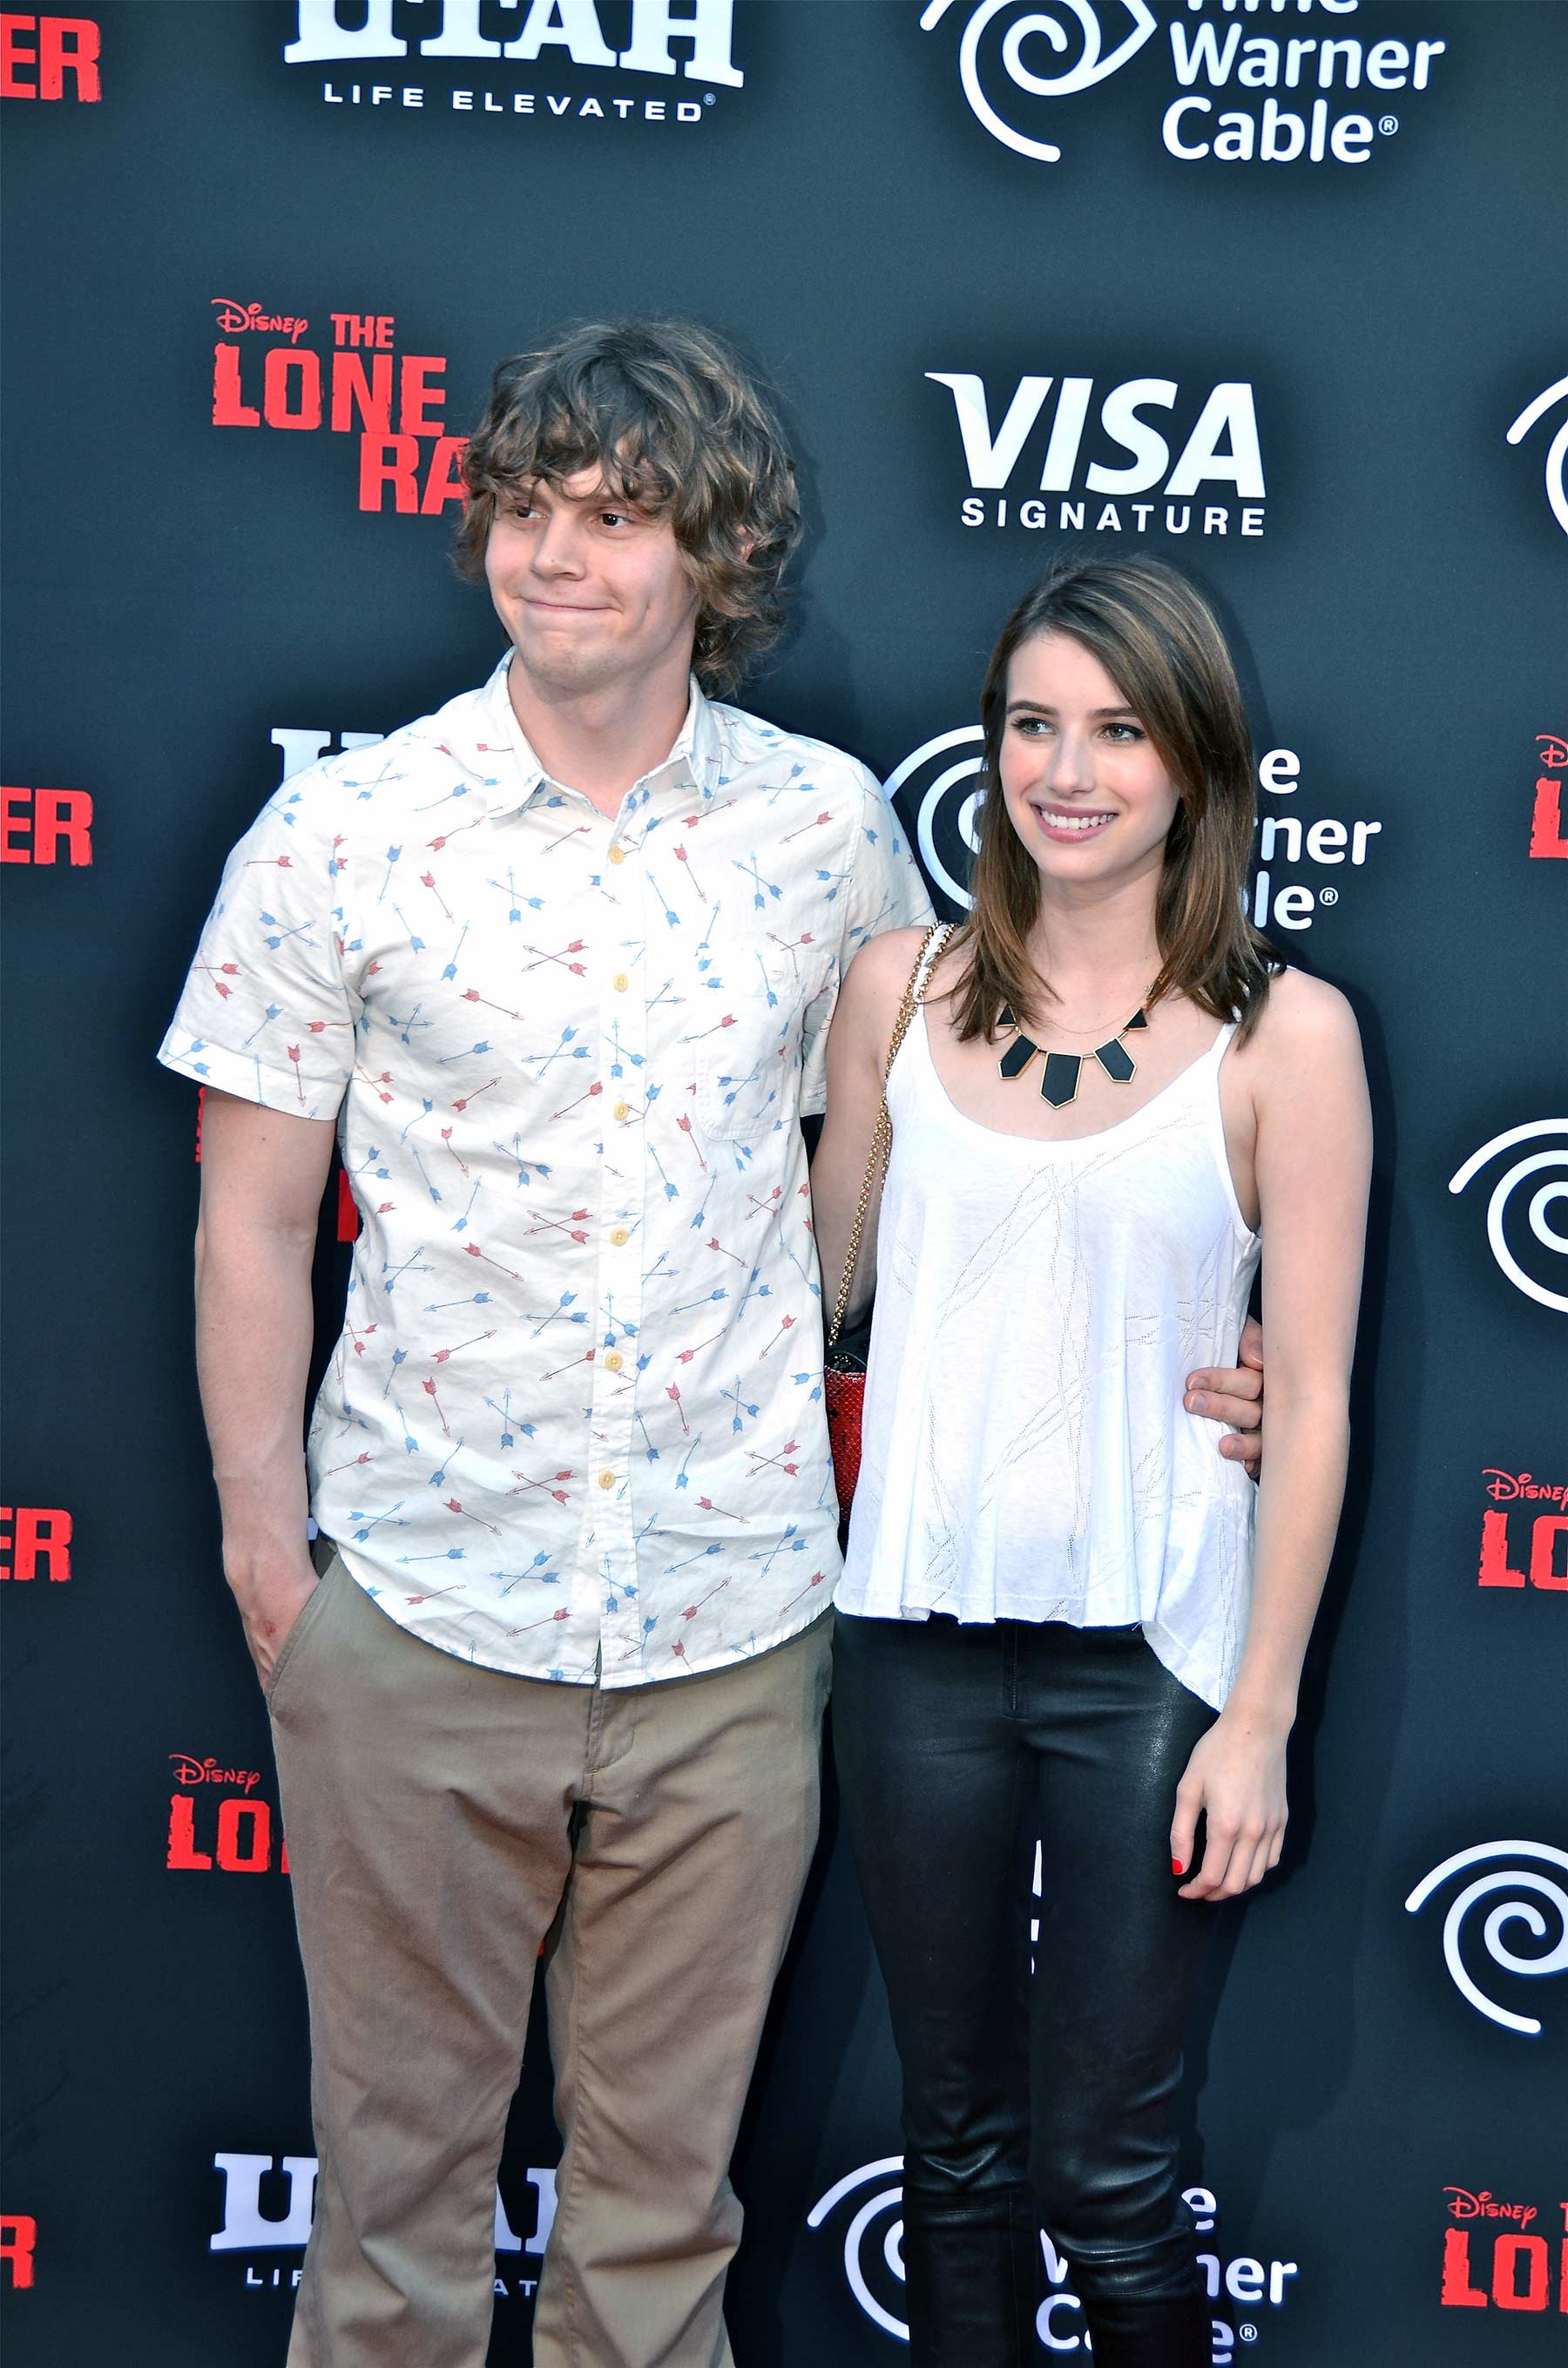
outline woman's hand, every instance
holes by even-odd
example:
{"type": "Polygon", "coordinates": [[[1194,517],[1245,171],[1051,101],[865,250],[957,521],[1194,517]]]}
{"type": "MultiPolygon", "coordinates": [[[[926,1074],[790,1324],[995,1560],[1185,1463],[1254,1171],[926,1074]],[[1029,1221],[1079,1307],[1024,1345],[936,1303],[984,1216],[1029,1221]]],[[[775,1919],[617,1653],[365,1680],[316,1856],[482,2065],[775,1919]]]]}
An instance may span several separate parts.
{"type": "Polygon", "coordinates": [[[1204,1861],[1180,1890],[1181,1898],[1210,1900],[1235,1897],[1257,1884],[1279,1860],[1287,1820],[1286,1746],[1289,1725],[1230,1705],[1195,1747],[1176,1792],[1176,1810],[1170,1835],[1173,1873],[1187,1873],[1191,1866],[1197,1821],[1201,1812],[1207,1820],[1204,1861]]]}

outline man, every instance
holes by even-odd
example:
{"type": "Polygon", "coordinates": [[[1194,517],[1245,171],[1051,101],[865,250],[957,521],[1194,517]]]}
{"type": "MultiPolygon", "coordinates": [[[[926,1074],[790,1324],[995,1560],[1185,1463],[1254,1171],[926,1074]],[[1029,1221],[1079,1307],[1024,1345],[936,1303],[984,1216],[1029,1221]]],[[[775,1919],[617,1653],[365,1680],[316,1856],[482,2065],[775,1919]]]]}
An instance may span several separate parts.
{"type": "Polygon", "coordinates": [[[319,2195],[289,2360],[299,2368],[480,2368],[490,2328],[494,2181],[542,1942],[563,2156],[535,2320],[534,2358],[550,2368],[710,2368],[731,2361],[721,2301],[741,2221],[727,2169],[767,2000],[813,1849],[836,1519],[822,1402],[822,1314],[800,1116],[822,1106],[824,1032],[841,975],[859,943],[929,911],[893,817],[872,777],[848,757],[712,700],[772,639],[800,520],[790,462],[766,402],[720,340],[688,324],[590,324],[502,366],[468,457],[463,553],[487,582],[510,648],[488,683],[373,747],[326,760],[279,791],[233,853],[162,1059],[208,1086],[198,1269],[198,1362],[222,1510],[224,1565],[271,1707],[311,2009],[319,2195]],[[342,1333],[311,1421],[309,1490],[299,1451],[311,1334],[310,1252],[335,1131],[362,1218],[342,1333]],[[321,1530],[320,1581],[305,1544],[307,1508],[321,1530]]]}

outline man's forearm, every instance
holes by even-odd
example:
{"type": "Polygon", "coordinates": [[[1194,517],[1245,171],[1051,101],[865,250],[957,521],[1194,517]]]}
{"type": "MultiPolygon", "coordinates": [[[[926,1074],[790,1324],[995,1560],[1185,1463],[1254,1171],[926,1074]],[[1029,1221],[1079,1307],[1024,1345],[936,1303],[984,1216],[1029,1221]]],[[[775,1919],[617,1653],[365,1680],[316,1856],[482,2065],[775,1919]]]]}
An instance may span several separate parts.
{"type": "Polygon", "coordinates": [[[306,1560],[308,1494],[302,1449],[305,1394],[313,1331],[311,1272],[314,1235],[227,1224],[203,1227],[197,1243],[197,1345],[199,1388],[222,1517],[224,1568],[231,1584],[240,1588],[275,1569],[297,1569],[306,1560]]]}

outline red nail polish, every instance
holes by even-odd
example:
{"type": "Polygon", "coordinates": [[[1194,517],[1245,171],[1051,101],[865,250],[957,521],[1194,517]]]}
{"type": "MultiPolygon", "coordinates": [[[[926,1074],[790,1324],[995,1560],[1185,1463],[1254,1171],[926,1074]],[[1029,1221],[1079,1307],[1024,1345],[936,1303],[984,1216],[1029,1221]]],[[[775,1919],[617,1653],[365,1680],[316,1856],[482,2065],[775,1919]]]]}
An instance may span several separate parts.
{"type": "Polygon", "coordinates": [[[1180,1877],[1185,1872],[1183,1863],[1173,1857],[1171,1861],[1171,1869],[1173,1875],[1180,1877]]]}

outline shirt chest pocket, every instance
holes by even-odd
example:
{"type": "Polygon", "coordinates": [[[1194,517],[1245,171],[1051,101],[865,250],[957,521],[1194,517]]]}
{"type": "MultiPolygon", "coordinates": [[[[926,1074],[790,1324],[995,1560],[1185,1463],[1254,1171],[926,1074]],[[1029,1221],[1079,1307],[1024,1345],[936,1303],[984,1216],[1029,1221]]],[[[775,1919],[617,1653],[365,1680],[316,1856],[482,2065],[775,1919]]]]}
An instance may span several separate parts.
{"type": "Polygon", "coordinates": [[[756,1142],[793,1121],[798,1106],[803,1018],[816,987],[818,968],[800,950],[755,939],[732,943],[720,950],[724,985],[717,994],[703,992],[701,1005],[720,1007],[691,1041],[697,1120],[710,1139],[739,1144],[756,1142]]]}

